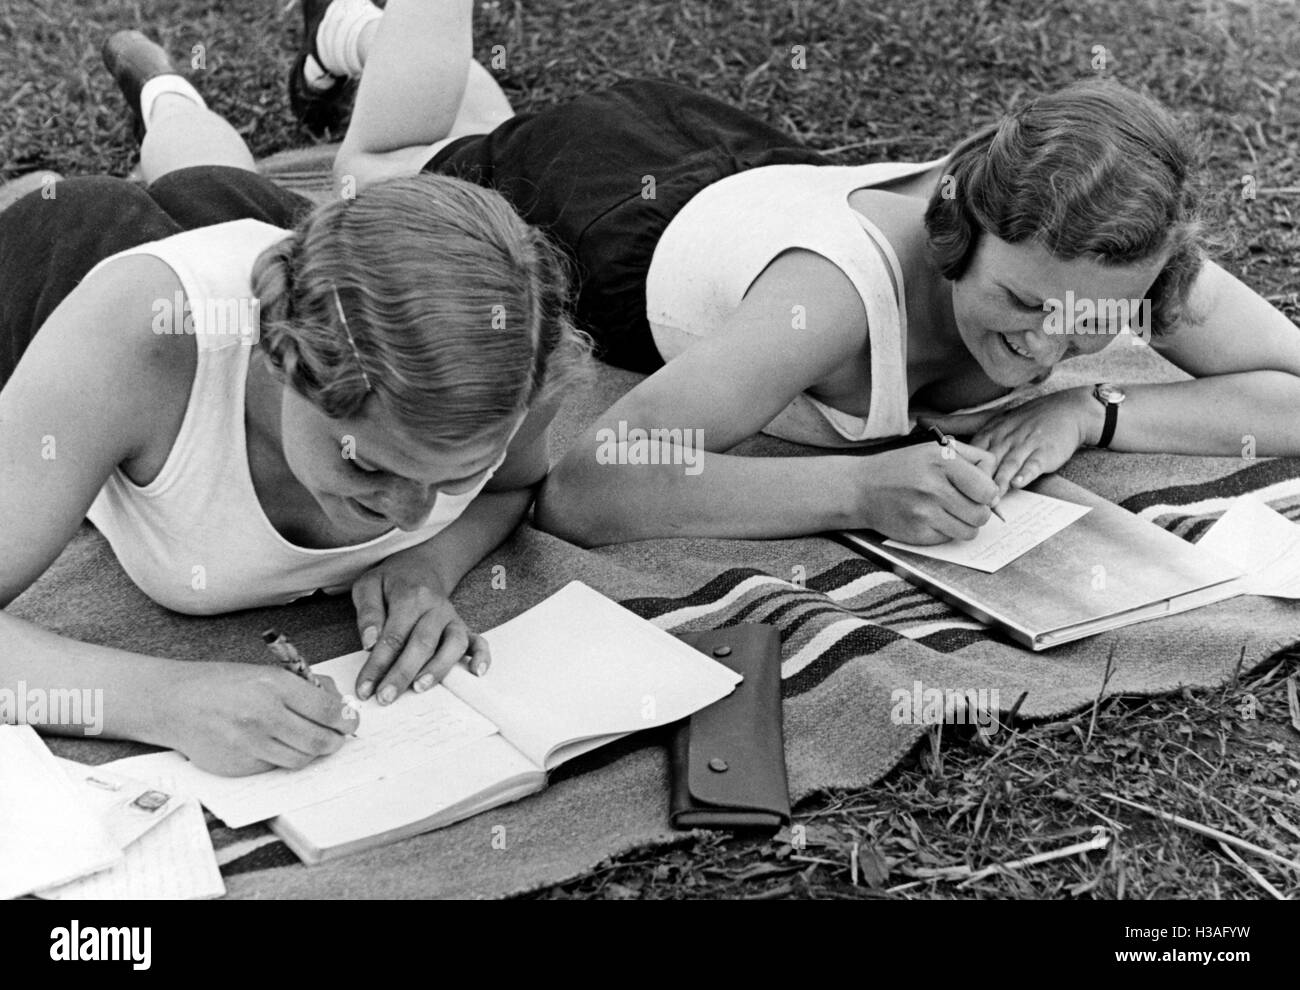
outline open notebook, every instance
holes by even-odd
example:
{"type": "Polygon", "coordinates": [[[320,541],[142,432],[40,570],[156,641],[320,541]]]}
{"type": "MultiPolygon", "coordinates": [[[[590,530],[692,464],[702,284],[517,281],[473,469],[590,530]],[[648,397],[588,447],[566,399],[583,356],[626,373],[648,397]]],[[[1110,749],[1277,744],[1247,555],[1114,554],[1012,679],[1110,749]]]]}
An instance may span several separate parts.
{"type": "MultiPolygon", "coordinates": [[[[341,750],[298,771],[275,770],[249,777],[225,778],[199,770],[175,752],[118,761],[119,772],[166,774],[233,828],[273,817],[271,826],[304,861],[314,864],[440,827],[545,788],[548,771],[577,756],[629,733],[678,721],[731,693],[740,676],[576,580],[529,610],[484,634],[493,655],[490,671],[480,679],[457,665],[440,685],[420,695],[409,691],[388,707],[363,701],[358,732],[341,750]]],[[[358,652],[315,665],[313,671],[333,677],[342,691],[350,690],[367,654],[358,652]]]]}
{"type": "Polygon", "coordinates": [[[925,548],[907,547],[866,530],[843,535],[859,551],[978,620],[1001,628],[1015,641],[1036,651],[1136,623],[1181,612],[1241,594],[1241,569],[1057,475],[1048,475],[1029,485],[1030,491],[1046,498],[1022,499],[1008,515],[1007,523],[993,523],[973,541],[925,548]]]}

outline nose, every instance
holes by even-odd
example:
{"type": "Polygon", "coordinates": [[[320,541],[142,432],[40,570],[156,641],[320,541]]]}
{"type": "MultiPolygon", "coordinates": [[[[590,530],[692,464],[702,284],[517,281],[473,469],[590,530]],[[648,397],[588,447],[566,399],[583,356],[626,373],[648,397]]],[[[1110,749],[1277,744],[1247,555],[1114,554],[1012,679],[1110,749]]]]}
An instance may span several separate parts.
{"type": "Polygon", "coordinates": [[[428,517],[438,493],[437,487],[424,485],[408,480],[402,480],[388,494],[385,513],[401,529],[410,531],[417,528],[428,517]]]}
{"type": "Polygon", "coordinates": [[[1062,360],[1069,346],[1069,336],[1065,334],[1048,334],[1040,327],[1031,327],[1024,332],[1025,349],[1029,351],[1035,363],[1045,368],[1050,368],[1062,360]]]}

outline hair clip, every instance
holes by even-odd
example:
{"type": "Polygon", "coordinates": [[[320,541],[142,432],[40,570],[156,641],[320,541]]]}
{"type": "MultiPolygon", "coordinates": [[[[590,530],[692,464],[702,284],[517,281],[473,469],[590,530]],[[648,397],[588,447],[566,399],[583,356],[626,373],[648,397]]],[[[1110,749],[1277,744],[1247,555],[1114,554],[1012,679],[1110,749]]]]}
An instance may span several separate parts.
{"type": "Polygon", "coordinates": [[[337,310],[350,346],[368,392],[372,390],[372,385],[362,362],[361,357],[342,306],[340,297],[336,285],[330,284],[337,310]]]}

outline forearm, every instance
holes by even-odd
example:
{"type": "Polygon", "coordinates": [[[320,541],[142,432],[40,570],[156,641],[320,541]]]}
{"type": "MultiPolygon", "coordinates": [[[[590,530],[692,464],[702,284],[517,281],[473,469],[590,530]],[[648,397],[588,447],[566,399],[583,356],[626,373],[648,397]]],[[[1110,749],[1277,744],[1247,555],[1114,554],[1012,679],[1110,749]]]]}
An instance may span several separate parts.
{"type": "Polygon", "coordinates": [[[860,458],[845,455],[804,457],[747,457],[709,452],[690,451],[691,459],[702,457],[694,468],[686,463],[634,464],[598,464],[590,451],[581,457],[576,446],[544,483],[535,515],[539,527],[583,546],[593,546],[639,539],[699,536],[742,539],[784,538],[855,526],[852,507],[859,502],[850,482],[860,458]]]}
{"type": "Polygon", "coordinates": [[[395,554],[389,559],[413,563],[427,576],[434,580],[448,598],[464,576],[507,538],[523,520],[534,497],[534,489],[525,488],[501,492],[485,492],[476,497],[462,515],[446,528],[424,542],[395,554]]]}
{"type": "Polygon", "coordinates": [[[182,672],[179,662],[76,641],[57,634],[0,610],[0,713],[7,722],[25,722],[39,726],[42,732],[64,735],[94,735],[171,746],[165,711],[159,706],[160,689],[182,672]]]}
{"type": "MultiPolygon", "coordinates": [[[[1250,448],[1256,456],[1300,456],[1300,378],[1281,371],[1252,371],[1164,384],[1125,386],[1126,397],[1118,412],[1117,427],[1109,449],[1120,451],[1235,456],[1250,448]]],[[[1087,443],[1098,442],[1105,413],[1100,403],[1089,397],[1087,443]]]]}

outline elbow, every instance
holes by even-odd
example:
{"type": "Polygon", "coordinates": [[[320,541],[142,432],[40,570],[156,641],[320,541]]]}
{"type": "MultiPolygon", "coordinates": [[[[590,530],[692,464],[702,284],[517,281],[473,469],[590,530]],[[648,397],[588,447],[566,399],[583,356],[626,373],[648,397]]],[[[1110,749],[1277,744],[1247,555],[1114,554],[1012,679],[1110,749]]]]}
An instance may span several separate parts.
{"type": "Polygon", "coordinates": [[[600,510],[601,499],[590,479],[584,479],[580,468],[573,467],[566,460],[557,465],[544,482],[534,504],[534,525],[540,530],[583,548],[590,548],[618,541],[610,520],[604,519],[600,510]]]}

